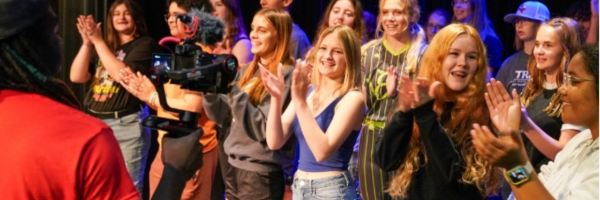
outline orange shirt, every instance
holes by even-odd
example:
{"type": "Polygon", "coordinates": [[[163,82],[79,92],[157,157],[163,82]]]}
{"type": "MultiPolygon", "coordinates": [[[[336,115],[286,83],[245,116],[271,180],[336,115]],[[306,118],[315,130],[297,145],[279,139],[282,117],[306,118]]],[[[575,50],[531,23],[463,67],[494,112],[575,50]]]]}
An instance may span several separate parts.
{"type": "MultiPolygon", "coordinates": [[[[204,146],[203,153],[207,153],[217,147],[216,129],[216,124],[208,118],[203,108],[201,114],[201,116],[197,126],[202,128],[204,132],[203,136],[200,138],[199,142],[204,146]]],[[[166,97],[170,98],[179,99],[183,99],[185,94],[195,94],[202,95],[198,92],[180,89],[180,85],[167,83],[164,86],[166,97]]],[[[168,112],[161,108],[157,109],[157,116],[170,119],[179,119],[178,117],[168,112]]],[[[159,131],[158,140],[159,144],[161,144],[161,138],[167,133],[164,131],[159,131]]],[[[210,48],[200,45],[199,45],[204,51],[210,53],[212,52],[210,48]]]]}

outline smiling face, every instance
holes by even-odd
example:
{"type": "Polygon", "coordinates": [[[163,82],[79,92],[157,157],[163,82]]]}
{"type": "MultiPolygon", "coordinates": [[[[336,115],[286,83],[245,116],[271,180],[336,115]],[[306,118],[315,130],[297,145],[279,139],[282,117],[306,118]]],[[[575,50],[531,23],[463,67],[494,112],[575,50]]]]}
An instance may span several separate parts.
{"type": "Polygon", "coordinates": [[[252,44],[251,52],[257,56],[264,58],[268,58],[273,54],[276,47],[277,36],[277,32],[275,28],[265,17],[257,15],[254,18],[251,25],[250,39],[252,44]]]}
{"type": "Polygon", "coordinates": [[[467,0],[454,0],[454,4],[453,9],[454,15],[458,21],[463,22],[470,16],[472,11],[472,7],[469,1],[467,0]]]}
{"type": "Polygon", "coordinates": [[[560,67],[561,62],[563,58],[563,48],[554,28],[546,25],[542,25],[539,29],[536,36],[534,48],[533,53],[535,57],[537,64],[537,68],[544,71],[548,72],[552,72],[560,67]]]}
{"type": "Polygon", "coordinates": [[[224,21],[226,21],[226,19],[225,19],[229,14],[229,12],[225,6],[222,2],[222,0],[210,0],[210,2],[212,5],[214,9],[213,14],[212,12],[213,16],[214,16],[224,21]]]}
{"type": "Polygon", "coordinates": [[[467,35],[463,34],[458,36],[451,46],[447,56],[445,58],[442,65],[442,71],[446,87],[451,90],[457,92],[462,91],[469,83],[473,78],[477,69],[479,54],[475,40],[467,35]]]}
{"type": "Polygon", "coordinates": [[[404,34],[408,29],[410,21],[410,17],[406,6],[401,6],[401,3],[405,4],[399,0],[385,0],[382,8],[380,14],[381,21],[381,25],[386,35],[394,37],[398,37],[404,34]]]}
{"type": "Polygon", "coordinates": [[[354,23],[355,17],[355,12],[354,5],[348,0],[338,0],[334,5],[330,13],[328,21],[329,26],[340,25],[345,25],[352,28],[354,23]]]}
{"type": "Polygon", "coordinates": [[[328,77],[331,79],[338,79],[343,78],[346,71],[346,59],[344,50],[343,45],[339,38],[337,37],[337,33],[334,32],[329,34],[323,39],[318,48],[319,48],[316,55],[316,59],[318,64],[318,68],[321,75],[328,77]]]}
{"type": "Polygon", "coordinates": [[[594,80],[594,76],[584,70],[585,64],[582,53],[577,53],[572,59],[568,67],[567,74],[572,77],[571,86],[567,89],[566,84],[563,84],[559,90],[562,95],[561,100],[563,102],[562,107],[562,114],[561,118],[565,124],[566,123],[582,126],[588,126],[594,122],[592,121],[598,121],[598,114],[597,110],[599,109],[597,92],[593,81],[586,81],[583,79],[594,80]]]}
{"type": "Polygon", "coordinates": [[[125,4],[121,4],[114,8],[112,17],[112,21],[114,29],[119,33],[126,34],[130,34],[135,32],[135,23],[127,8],[125,4]]]}
{"type": "Polygon", "coordinates": [[[176,19],[176,15],[182,14],[186,14],[187,12],[184,8],[180,7],[179,6],[176,2],[172,2],[169,7],[169,13],[168,13],[170,16],[167,21],[168,23],[171,35],[182,39],[186,37],[184,31],[184,24],[180,21],[176,19]]]}

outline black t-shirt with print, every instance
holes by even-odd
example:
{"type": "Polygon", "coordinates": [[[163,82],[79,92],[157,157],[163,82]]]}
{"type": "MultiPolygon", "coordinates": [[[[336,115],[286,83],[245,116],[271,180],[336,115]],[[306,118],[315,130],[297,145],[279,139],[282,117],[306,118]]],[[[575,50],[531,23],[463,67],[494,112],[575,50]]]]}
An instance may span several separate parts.
{"type": "MultiPolygon", "coordinates": [[[[94,67],[96,68],[90,67],[90,71],[93,81],[90,89],[86,95],[84,103],[86,108],[98,112],[106,112],[121,111],[129,109],[139,109],[142,102],[139,99],[132,95],[110,76],[103,66],[101,61],[99,59],[94,67]]],[[[123,62],[135,72],[138,71],[144,74],[148,73],[152,63],[152,53],[157,51],[158,48],[156,42],[151,38],[146,36],[137,38],[127,43],[116,49],[115,54],[116,57],[123,62]]]]}

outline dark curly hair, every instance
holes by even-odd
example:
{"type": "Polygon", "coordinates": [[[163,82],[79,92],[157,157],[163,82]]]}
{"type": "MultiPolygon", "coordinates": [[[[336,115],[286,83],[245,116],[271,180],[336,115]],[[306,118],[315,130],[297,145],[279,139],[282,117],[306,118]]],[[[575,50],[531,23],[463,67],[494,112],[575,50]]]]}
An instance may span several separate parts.
{"type": "Polygon", "coordinates": [[[168,0],[166,6],[167,10],[168,8],[171,3],[175,3],[180,7],[186,10],[186,11],[190,11],[192,8],[196,8],[204,12],[211,13],[215,10],[209,0],[168,0]]]}
{"type": "Polygon", "coordinates": [[[587,73],[594,76],[594,82],[597,95],[599,94],[599,82],[598,84],[599,76],[599,48],[598,43],[594,44],[588,44],[584,45],[578,50],[576,54],[581,54],[584,60],[584,64],[585,64],[584,68],[587,73]]]}
{"type": "Polygon", "coordinates": [[[0,90],[7,89],[31,93],[37,93],[74,108],[79,109],[80,105],[76,97],[66,84],[57,77],[59,72],[61,57],[60,40],[55,32],[58,24],[58,20],[50,8],[47,13],[31,26],[21,32],[4,39],[0,40],[0,90]]]}

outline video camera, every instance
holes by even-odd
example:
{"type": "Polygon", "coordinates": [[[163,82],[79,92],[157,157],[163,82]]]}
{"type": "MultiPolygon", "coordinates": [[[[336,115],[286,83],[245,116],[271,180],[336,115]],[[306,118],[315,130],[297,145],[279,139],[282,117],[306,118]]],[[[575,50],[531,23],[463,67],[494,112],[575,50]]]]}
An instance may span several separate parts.
{"type": "MultiPolygon", "coordinates": [[[[200,16],[178,15],[177,19],[187,24],[200,25],[211,24],[221,28],[221,32],[213,30],[205,31],[198,27],[188,27],[196,31],[185,39],[183,43],[176,46],[174,52],[167,63],[172,66],[170,70],[168,66],[161,64],[153,68],[148,76],[156,87],[161,107],[166,111],[174,113],[178,113],[179,121],[154,116],[150,116],[143,120],[143,125],[152,129],[163,130],[169,132],[166,136],[176,138],[185,136],[198,129],[197,125],[201,114],[177,109],[170,107],[167,102],[163,85],[168,82],[180,85],[182,89],[186,89],[196,91],[225,94],[229,92],[230,88],[230,84],[234,79],[237,73],[238,63],[237,59],[232,55],[227,54],[221,55],[215,55],[203,52],[201,48],[197,46],[194,38],[195,34],[200,33],[202,38],[196,38],[201,43],[206,44],[207,39],[212,38],[218,42],[222,40],[223,36],[222,28],[224,25],[222,21],[211,18],[205,15],[195,13],[200,16]]],[[[203,27],[206,29],[210,27],[203,27]]]]}

